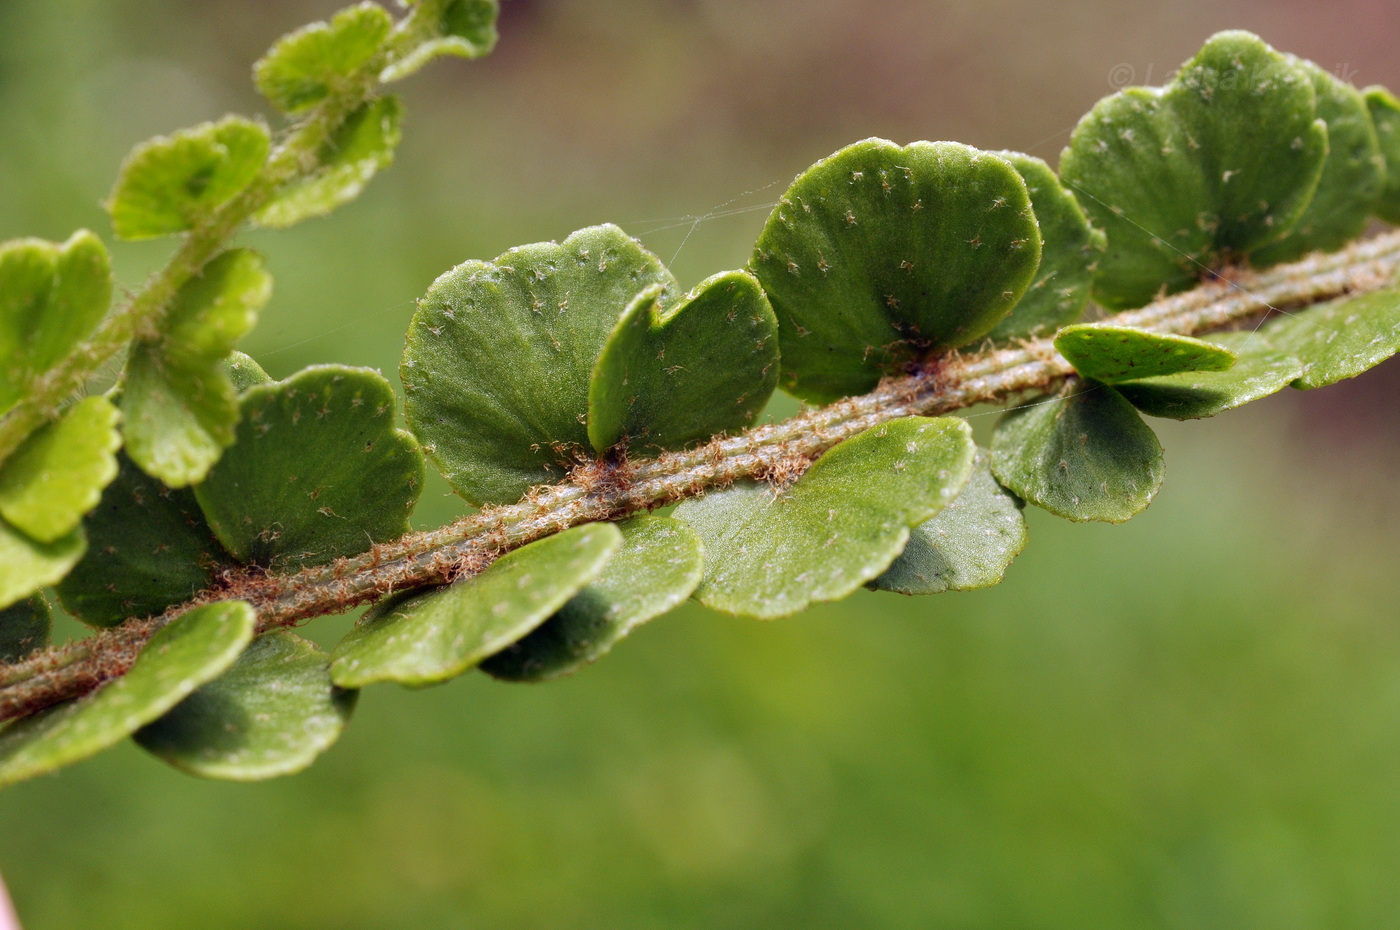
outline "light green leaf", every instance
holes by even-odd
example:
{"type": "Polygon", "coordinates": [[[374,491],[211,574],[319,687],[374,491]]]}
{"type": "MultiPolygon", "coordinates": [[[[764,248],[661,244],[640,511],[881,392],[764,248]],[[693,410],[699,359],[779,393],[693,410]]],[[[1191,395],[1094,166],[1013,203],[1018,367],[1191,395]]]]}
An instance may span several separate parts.
{"type": "Polygon", "coordinates": [[[234,661],[253,636],[256,618],[253,609],[243,601],[227,601],[204,605],[177,618],[153,636],[128,672],[87,696],[19,720],[0,730],[0,787],[48,772],[97,754],[167,712],[198,687],[217,676],[234,661]]]}
{"type": "Polygon", "coordinates": [[[622,545],[622,534],[613,523],[588,524],[542,539],[506,554],[480,573],[431,592],[391,602],[384,610],[370,611],[332,651],[331,679],[340,687],[355,688],[386,680],[411,685],[426,685],[453,678],[528,634],[594,580],[622,545]]]}
{"type": "Polygon", "coordinates": [[[665,288],[652,284],[627,306],[596,360],[590,384],[587,428],[594,448],[601,453],[626,437],[632,447],[676,448],[749,425],[766,404],[776,386],[778,374],[777,322],[757,280],[745,271],[730,271],[710,277],[673,307],[664,309],[658,304],[665,288]]]}
{"type": "Polygon", "coordinates": [[[780,492],[768,485],[748,482],[680,503],[673,516],[692,525],[703,541],[706,574],[695,595],[704,605],[729,613],[770,618],[796,613],[812,603],[840,599],[883,572],[902,553],[912,528],[932,518],[958,495],[971,473],[975,451],[968,425],[961,419],[907,417],[874,427],[828,450],[791,488],[780,492]]]}
{"type": "Polygon", "coordinates": [[[421,301],[410,327],[401,369],[408,423],[457,493],[475,505],[516,501],[529,486],[559,478],[571,462],[570,453],[590,446],[586,423],[591,376],[600,353],[632,298],[652,284],[664,287],[663,298],[675,291],[675,281],[660,261],[615,226],[607,225],[577,231],[561,243],[539,243],[513,249],[491,262],[469,261],[438,278],[421,301]]]}
{"type": "Polygon", "coordinates": [[[1009,161],[1025,181],[1042,240],[1041,259],[1033,282],[1014,309],[991,330],[987,337],[1000,342],[1043,335],[1079,318],[1089,298],[1095,269],[1107,243],[1103,232],[1091,227],[1077,200],[1044,161],[1024,153],[1001,151],[992,153],[1009,161]]]}
{"type": "Polygon", "coordinates": [[[1238,361],[1227,371],[1197,371],[1131,381],[1117,386],[1117,390],[1139,410],[1153,416],[1182,420],[1209,417],[1279,392],[1304,372],[1304,366],[1298,359],[1275,348],[1258,332],[1211,334],[1208,340],[1237,354],[1238,361]]]}
{"type": "Polygon", "coordinates": [[[48,645],[52,624],[51,609],[47,600],[39,593],[28,599],[18,602],[0,611],[0,663],[15,662],[48,645]]]}
{"type": "Polygon", "coordinates": [[[0,413],[10,408],[37,378],[70,353],[91,332],[104,315],[111,299],[112,277],[108,252],[96,235],[82,229],[62,244],[35,239],[18,239],[0,244],[0,413]]]}
{"type": "Polygon", "coordinates": [[[1113,387],[1071,378],[1056,397],[1009,412],[997,425],[992,445],[992,471],[1000,483],[1024,499],[1069,520],[1122,523],[1146,508],[1160,486],[1164,475],[1162,451],[1155,435],[1128,402],[1113,387]]]}
{"type": "Polygon", "coordinates": [[[1279,240],[1251,254],[1251,262],[1258,268],[1295,260],[1315,250],[1336,251],[1365,230],[1385,185],[1386,174],[1375,126],[1360,92],[1312,62],[1287,56],[1311,78],[1316,95],[1318,116],[1327,123],[1329,151],[1317,189],[1302,217],[1279,240]]]}
{"type": "Polygon", "coordinates": [[[254,78],[259,91],[277,108],[288,114],[300,114],[330,96],[344,92],[364,78],[358,73],[378,55],[393,26],[393,21],[387,12],[377,4],[365,2],[339,11],[330,21],[309,24],[281,38],[254,67],[254,78]]]}
{"type": "Polygon", "coordinates": [[[1022,510],[1025,504],[997,483],[991,472],[988,453],[978,450],[971,476],[957,497],[936,516],[914,528],[902,553],[885,572],[867,584],[869,588],[911,595],[922,595],[987,588],[1000,582],[1012,560],[1024,549],[1028,536],[1022,510]]]}
{"type": "Polygon", "coordinates": [[[156,137],[135,147],[124,161],[115,187],[106,204],[116,235],[129,240],[150,238],[184,232],[208,220],[216,210],[248,186],[260,171],[270,148],[269,134],[263,125],[232,115],[216,123],[207,123],[163,137],[156,137]]]}
{"type": "Polygon", "coordinates": [[[228,357],[237,341],[252,327],[258,312],[271,296],[272,281],[264,266],[261,256],[249,249],[238,248],[222,252],[207,264],[200,275],[190,281],[180,290],[172,304],[165,328],[166,349],[173,355],[192,356],[199,360],[222,361],[228,357]]]}
{"type": "Polygon", "coordinates": [[[395,396],[386,379],[372,370],[342,366],[315,366],[284,381],[252,388],[243,394],[236,441],[194,492],[219,542],[240,561],[277,566],[320,564],[367,550],[373,543],[394,539],[408,531],[408,516],[425,479],[423,457],[411,435],[394,427],[395,396]]]}
{"type": "Polygon", "coordinates": [[[122,399],[127,452],[143,470],[174,488],[201,482],[226,447],[233,442],[239,413],[237,390],[222,364],[239,340],[253,327],[258,313],[270,297],[271,280],[257,254],[245,249],[226,251],[207,264],[202,274],[185,285],[172,304],[164,337],[159,342],[139,341],[132,347],[122,399]]]}
{"type": "Polygon", "coordinates": [[[1342,298],[1306,310],[1294,312],[1264,327],[1266,338],[1279,349],[1300,359],[1306,365],[1303,374],[1292,383],[1295,388],[1308,389],[1324,387],[1361,374],[1400,351],[1400,288],[1389,288],[1358,296],[1342,298]]]}
{"type": "Polygon", "coordinates": [[[1308,73],[1248,32],[1223,32],[1212,37],[1165,88],[1130,88],[1103,99],[1079,122],[1061,159],[1061,175],[1095,223],[1107,233],[1108,245],[1095,282],[1095,298],[1106,307],[1123,308],[1143,305],[1162,292],[1172,293],[1192,286],[1204,272],[1234,262],[1280,238],[1299,220],[1315,192],[1328,152],[1326,123],[1318,119],[1315,93],[1308,73]]]}
{"type": "Polygon", "coordinates": [[[1156,332],[1104,323],[1068,326],[1056,335],[1054,342],[1056,348],[1081,376],[1109,384],[1188,371],[1225,371],[1235,364],[1235,353],[1218,345],[1190,337],[1156,332]]]}
{"type": "Polygon", "coordinates": [[[693,592],[703,576],[703,555],[699,536],[684,522],[666,517],[638,516],[619,524],[624,545],[597,576],[558,611],[529,634],[481,662],[482,670],[500,679],[514,681],[543,681],[569,675],[602,657],[640,625],[676,607],[693,592]]]}
{"type": "Polygon", "coordinates": [[[359,692],[337,689],[330,681],[328,656],[306,640],[286,632],[273,632],[255,639],[226,671],[194,692],[166,714],[135,733],[136,742],[175,767],[202,777],[240,781],[255,781],[299,772],[336,742],[349,720],[359,692]]]}
{"type": "Polygon", "coordinates": [[[445,55],[472,59],[484,56],[494,48],[498,38],[496,27],[498,12],[498,0],[408,0],[411,4],[420,7],[421,12],[415,15],[426,15],[436,26],[431,37],[416,46],[381,72],[380,81],[387,83],[409,76],[436,57],[445,55]]]}
{"type": "Polygon", "coordinates": [[[47,585],[57,583],[82,557],[87,547],[82,529],[75,529],[63,537],[51,543],[40,543],[0,520],[0,608],[5,608],[30,595],[47,585]]]}
{"type": "Polygon", "coordinates": [[[84,623],[95,626],[113,626],[129,618],[153,616],[211,586],[220,569],[236,564],[216,542],[190,490],[173,490],[148,476],[122,455],[118,476],[103,492],[101,501],[83,522],[89,545],[86,553],[55,589],[64,608],[84,623]]]}
{"type": "Polygon", "coordinates": [[[85,514],[97,505],[103,490],[117,475],[116,453],[121,444],[117,426],[121,415],[105,397],[92,396],[75,403],[59,419],[36,430],[0,467],[0,513],[9,523],[41,543],[52,543],[76,529],[85,514]]]}
{"type": "Polygon", "coordinates": [[[255,386],[273,383],[273,380],[253,358],[239,351],[233,351],[220,364],[235,389],[240,394],[255,386]]]}
{"type": "Polygon", "coordinates": [[[767,221],[750,263],[769,297],[780,323],[783,388],[806,400],[826,401],[872,389],[882,375],[928,352],[968,344],[984,336],[1013,309],[1033,280],[1041,254],[1040,237],[1024,181],[1006,160],[959,144],[918,142],[902,148],[883,139],[869,139],[844,148],[798,175],[767,221]]]}
{"type": "Polygon", "coordinates": [[[392,164],[395,150],[401,138],[402,105],[397,97],[389,96],[370,101],[349,116],[319,152],[319,166],[314,172],[283,187],[256,216],[257,222],[265,227],[284,228],[311,217],[323,215],[358,196],[376,173],[392,164]]]}
{"type": "Polygon", "coordinates": [[[1400,101],[1384,87],[1368,87],[1364,93],[1366,103],[1378,136],[1379,147],[1385,167],[1385,185],[1375,208],[1375,214],[1388,223],[1400,224],[1400,101]]]}

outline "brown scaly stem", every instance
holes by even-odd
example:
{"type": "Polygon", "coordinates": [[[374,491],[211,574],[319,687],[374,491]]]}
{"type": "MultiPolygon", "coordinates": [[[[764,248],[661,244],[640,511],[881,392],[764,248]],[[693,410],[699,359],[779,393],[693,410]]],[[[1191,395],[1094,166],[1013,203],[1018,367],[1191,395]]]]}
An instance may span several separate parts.
{"type": "MultiPolygon", "coordinates": [[[[441,529],[411,534],[362,554],[284,576],[249,570],[228,576],[215,587],[157,617],[138,619],[0,669],[0,720],[23,716],[85,693],[126,671],[154,631],[196,605],[222,599],[245,599],[257,610],[259,632],[292,626],[316,616],[343,612],[397,590],[442,583],[477,573],[502,553],[572,526],[592,521],[621,519],[745,479],[787,479],[799,473],[830,447],[873,426],[902,416],[943,414],[985,403],[1004,403],[1029,394],[1051,392],[1073,373],[1071,367],[1055,350],[1050,337],[1012,347],[937,357],[910,374],[885,380],[873,391],[688,450],[652,458],[583,464],[561,483],[534,488],[518,504],[488,508],[441,529]]],[[[1239,325],[1275,310],[1293,310],[1344,295],[1375,290],[1394,280],[1400,267],[1399,231],[1266,271],[1214,276],[1194,289],[1112,317],[1114,323],[1188,335],[1239,325]]]]}

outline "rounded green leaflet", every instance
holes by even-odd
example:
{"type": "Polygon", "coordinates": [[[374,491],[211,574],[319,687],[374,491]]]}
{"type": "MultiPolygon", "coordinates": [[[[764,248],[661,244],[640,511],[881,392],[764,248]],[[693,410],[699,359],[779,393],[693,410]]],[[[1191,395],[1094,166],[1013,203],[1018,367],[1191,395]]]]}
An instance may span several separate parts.
{"type": "Polygon", "coordinates": [[[191,491],[169,488],[148,476],[122,454],[117,477],[104,491],[100,502],[83,522],[89,543],[86,553],[55,588],[63,608],[89,626],[114,626],[129,618],[153,616],[211,586],[221,569],[236,565],[215,539],[191,491]]]}
{"type": "Polygon", "coordinates": [[[1107,385],[1070,379],[1057,396],[1010,411],[997,424],[992,445],[992,472],[999,482],[1018,496],[1057,515],[1075,521],[1124,522],[1146,508],[1162,483],[1164,472],[1162,449],[1155,435],[1121,394],[1107,385]]]}
{"type": "Polygon", "coordinates": [[[1089,298],[1098,261],[1107,244],[1103,232],[1091,226],[1077,200],[1043,160],[1019,152],[999,151],[992,153],[1010,162],[1025,181],[1042,241],[1041,259],[1033,282],[1011,312],[988,333],[988,337],[998,342],[1035,337],[1054,330],[1079,318],[1089,298]]]}
{"type": "Polygon", "coordinates": [[[1109,324],[1077,324],[1064,328],[1055,337],[1054,346],[1081,376],[1109,384],[1188,371],[1225,371],[1235,364],[1236,357],[1233,352],[1217,344],[1189,337],[1109,324]]]}
{"type": "Polygon", "coordinates": [[[40,593],[0,610],[0,663],[15,662],[48,645],[52,624],[50,604],[40,593]]]}
{"type": "Polygon", "coordinates": [[[38,378],[71,352],[91,332],[106,312],[111,299],[112,275],[108,252],[100,240],[89,231],[80,230],[62,244],[36,239],[18,239],[0,244],[0,413],[12,406],[38,378]]]}
{"type": "Polygon", "coordinates": [[[331,95],[346,90],[360,71],[378,55],[393,26],[393,20],[383,8],[374,3],[364,2],[337,12],[330,21],[309,24],[281,38],[254,67],[254,78],[259,91],[277,108],[288,114],[304,112],[331,95]]]}
{"type": "Polygon", "coordinates": [[[789,488],[780,491],[767,484],[747,482],[680,503],[673,516],[692,525],[705,545],[705,576],[694,596],[702,603],[719,611],[767,619],[794,614],[812,603],[841,599],[884,571],[902,553],[912,528],[935,516],[957,496],[970,477],[975,451],[969,426],[962,419],[909,417],[874,426],[828,451],[789,488]]]}
{"type": "Polygon", "coordinates": [[[1211,229],[1217,257],[1244,256],[1283,236],[1301,217],[1311,201],[1324,168],[1329,141],[1326,125],[1319,117],[1310,74],[1250,33],[1236,31],[1217,34],[1180,70],[1163,95],[1184,134],[1178,139],[1194,156],[1205,189],[1210,193],[1206,223],[1211,229]]]}
{"type": "Polygon", "coordinates": [[[651,285],[630,303],[600,351],[590,381],[587,430],[594,449],[602,453],[626,437],[631,449],[673,449],[748,426],[764,407],[778,383],[778,324],[758,281],[745,271],[730,271],[710,277],[671,308],[661,307],[662,285],[651,285]]]}
{"type": "Polygon", "coordinates": [[[491,262],[467,261],[437,279],[422,300],[410,326],[401,369],[408,423],[457,493],[475,505],[516,501],[531,485],[557,479],[590,442],[586,423],[591,379],[599,355],[632,298],[653,284],[663,287],[663,298],[675,291],[675,281],[660,261],[614,225],[579,230],[560,243],[538,243],[513,249],[491,262]]]}
{"type": "Polygon", "coordinates": [[[244,353],[234,350],[220,364],[236,391],[240,394],[255,386],[272,383],[274,381],[256,361],[244,353]]]}
{"type": "Polygon", "coordinates": [[[28,596],[43,587],[60,581],[82,557],[87,547],[82,529],[78,528],[51,543],[40,543],[0,519],[0,608],[5,608],[28,596]]]}
{"type": "Polygon", "coordinates": [[[985,335],[1014,308],[1033,280],[1041,255],[1041,240],[1024,180],[1005,159],[953,142],[917,142],[903,148],[883,139],[869,139],[844,148],[798,175],[771,214],[757,242],[751,265],[771,300],[780,328],[783,387],[801,398],[819,403],[869,390],[885,375],[929,352],[969,344],[985,335]]]}
{"type": "Polygon", "coordinates": [[[277,566],[320,564],[368,550],[373,543],[396,538],[408,532],[408,516],[425,479],[423,457],[411,435],[394,427],[395,396],[387,381],[373,370],[340,366],[315,366],[284,381],[250,388],[242,396],[237,439],[194,493],[219,542],[240,561],[277,566]]]}
{"type": "Polygon", "coordinates": [[[1280,350],[1297,357],[1305,366],[1303,373],[1292,383],[1295,388],[1310,389],[1324,387],[1358,375],[1396,354],[1400,349],[1400,288],[1388,288],[1367,294],[1343,298],[1290,314],[1264,326],[1266,339],[1280,350]]]}
{"type": "Polygon", "coordinates": [[[624,543],[599,574],[548,619],[529,634],[483,661],[480,669],[499,679],[514,681],[544,681],[569,675],[602,657],[640,625],[676,607],[692,594],[704,574],[701,539],[686,523],[668,517],[638,516],[618,524],[624,543]]]}
{"type": "Polygon", "coordinates": [[[239,340],[253,327],[258,313],[270,297],[271,281],[258,254],[244,248],[222,252],[180,290],[171,306],[164,336],[158,341],[139,341],[131,347],[121,399],[127,452],[142,469],[172,487],[182,487],[202,481],[227,446],[234,441],[239,412],[237,390],[222,364],[239,340]]]}
{"type": "Polygon", "coordinates": [[[1329,150],[1316,191],[1301,217],[1280,239],[1251,254],[1251,263],[1258,268],[1295,260],[1315,250],[1336,251],[1364,232],[1387,180],[1376,129],[1361,92],[1310,61],[1287,56],[1311,78],[1316,96],[1318,117],[1326,121],[1329,150]]]}
{"type": "Polygon", "coordinates": [[[416,45],[381,72],[379,79],[386,83],[408,77],[437,56],[451,56],[472,59],[486,55],[493,49],[498,39],[496,24],[498,13],[498,0],[408,0],[409,5],[425,8],[425,12],[430,12],[436,27],[430,37],[416,45]]]}
{"type": "Polygon", "coordinates": [[[1385,184],[1375,206],[1375,214],[1388,223],[1400,224],[1400,101],[1387,89],[1378,86],[1367,88],[1364,92],[1365,101],[1377,133],[1379,148],[1385,168],[1385,184]]]}
{"type": "Polygon", "coordinates": [[[1301,217],[1316,189],[1328,152],[1326,123],[1317,118],[1316,96],[1308,73],[1248,32],[1224,32],[1212,37],[1165,88],[1129,88],[1101,100],[1078,124],[1060,161],[1061,177],[1109,240],[1095,280],[1094,298],[1108,308],[1143,306],[1162,292],[1172,293],[1192,286],[1205,272],[1242,259],[1285,234],[1301,217]]]}
{"type": "Polygon", "coordinates": [[[103,751],[170,710],[202,684],[213,679],[232,664],[252,638],[257,618],[251,606],[239,600],[205,604],[173,620],[152,637],[127,673],[86,696],[14,722],[0,730],[0,787],[63,767],[103,751]]]}
{"type": "Polygon", "coordinates": [[[359,692],[337,689],[329,679],[329,657],[309,641],[280,630],[256,638],[226,671],[188,696],[165,715],[135,732],[135,742],[175,767],[202,777],[240,781],[262,780],[301,771],[335,743],[349,721],[359,692]]]}
{"type": "Polygon", "coordinates": [[[1237,354],[1237,362],[1226,371],[1195,371],[1142,379],[1119,384],[1116,389],[1141,412],[1154,416],[1182,420],[1209,417],[1276,393],[1286,387],[1304,372],[1304,365],[1295,357],[1272,346],[1260,333],[1245,331],[1209,335],[1209,341],[1237,354]]]}
{"type": "Polygon", "coordinates": [[[411,594],[369,612],[332,651],[331,677],[339,687],[357,688],[384,680],[417,686],[441,682],[457,676],[530,633],[594,580],[623,545],[622,533],[611,523],[586,524],[539,540],[503,556],[480,573],[427,593],[411,594]]]}
{"type": "Polygon", "coordinates": [[[318,168],[308,176],[296,179],[280,189],[256,215],[257,222],[264,227],[283,228],[312,217],[324,215],[358,196],[375,175],[392,164],[397,146],[401,139],[402,104],[396,96],[387,96],[368,102],[355,111],[320,149],[318,168]]]}
{"type": "Polygon", "coordinates": [[[130,240],[143,239],[184,232],[209,219],[217,209],[249,185],[260,171],[271,147],[267,129],[259,123],[232,116],[215,123],[207,123],[141,143],[126,157],[114,188],[106,204],[117,237],[130,240]]]}
{"type": "Polygon", "coordinates": [[[1000,583],[1010,563],[1024,550],[1028,537],[1021,500],[997,483],[991,472],[989,455],[979,448],[969,480],[955,499],[936,516],[914,528],[901,555],[880,575],[867,584],[869,588],[909,595],[923,595],[985,588],[1000,583]]]}
{"type": "Polygon", "coordinates": [[[41,543],[52,543],[76,530],[85,514],[96,506],[104,489],[117,475],[116,453],[122,443],[117,427],[121,415],[106,397],[94,396],[78,401],[59,418],[35,431],[0,467],[0,514],[9,524],[41,543]]]}

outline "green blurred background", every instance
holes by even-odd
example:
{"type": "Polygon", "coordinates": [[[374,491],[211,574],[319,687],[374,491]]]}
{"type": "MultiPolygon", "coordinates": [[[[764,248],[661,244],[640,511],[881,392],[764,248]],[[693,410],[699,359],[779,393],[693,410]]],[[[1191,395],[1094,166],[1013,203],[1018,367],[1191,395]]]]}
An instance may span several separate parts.
{"type": "MultiPolygon", "coordinates": [[[[1400,375],[1394,364],[1317,395],[1290,394],[1208,422],[1160,425],[1172,475],[1152,509],[1125,527],[1075,526],[1030,512],[1032,543],[998,589],[924,599],[867,594],[776,623],[740,622],[690,606],[647,627],[596,668],[545,687],[508,686],[474,675],[426,692],[372,688],[342,742],[304,775],[252,786],[191,780],[128,745],[59,774],[0,793],[0,867],[29,930],[68,928],[1392,928],[1400,925],[1400,595],[1395,411],[1400,375]]],[[[333,218],[247,239],[266,252],[278,290],[248,348],[276,377],[327,360],[377,366],[392,377],[414,298],[451,264],[615,220],[669,261],[685,285],[743,261],[768,209],[796,170],[862,136],[950,139],[1055,158],[1079,114],[1123,82],[1159,83],[1214,30],[1245,27],[1358,83],[1400,86],[1400,12],[1385,0],[1187,0],[1161,5],[1053,0],[505,0],[500,49],[487,61],[439,63],[403,87],[410,115],[397,166],[333,218]]],[[[277,35],[335,9],[322,0],[0,0],[0,238],[108,229],[99,205],[127,148],[148,136],[233,111],[263,112],[248,79],[249,65],[277,35]]],[[[168,252],[162,243],[116,246],[121,282],[132,287],[168,252]]],[[[433,526],[463,511],[436,482],[417,517],[433,526]]],[[[316,621],[307,633],[328,641],[351,619],[316,621]]]]}

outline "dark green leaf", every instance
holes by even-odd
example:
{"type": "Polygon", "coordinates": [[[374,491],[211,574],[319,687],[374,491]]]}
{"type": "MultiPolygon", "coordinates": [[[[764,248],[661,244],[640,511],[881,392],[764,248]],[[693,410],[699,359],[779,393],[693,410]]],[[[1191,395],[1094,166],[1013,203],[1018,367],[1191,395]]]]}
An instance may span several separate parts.
{"type": "Polygon", "coordinates": [[[491,262],[469,261],[438,278],[421,301],[409,331],[401,369],[410,426],[459,495],[476,505],[514,501],[530,486],[561,477],[572,452],[590,446],[586,422],[591,377],[600,352],[632,298],[652,284],[672,292],[676,283],[660,261],[614,225],[578,230],[562,243],[541,243],[515,248],[491,262]]]}
{"type": "Polygon", "coordinates": [[[1050,332],[1079,318],[1089,298],[1094,272],[1107,243],[1104,234],[1090,225],[1077,200],[1043,160],[1022,153],[1002,151],[992,153],[1009,161],[1025,181],[1042,240],[1041,258],[1034,281],[1011,313],[994,327],[987,336],[996,341],[1030,338],[1050,332]]]}
{"type": "Polygon", "coordinates": [[[1369,112],[1377,132],[1380,150],[1385,167],[1385,185],[1375,209],[1376,214],[1388,223],[1400,224],[1400,101],[1383,87],[1369,87],[1364,93],[1369,112]]]}
{"type": "Polygon", "coordinates": [[[431,592],[395,602],[390,609],[369,614],[333,649],[331,676],[340,687],[355,688],[386,680],[411,685],[426,685],[454,678],[532,631],[593,580],[622,545],[622,535],[612,523],[589,524],[550,536],[508,553],[480,573],[431,592]]]}
{"type": "Polygon", "coordinates": [[[61,244],[35,239],[21,239],[0,244],[0,413],[11,407],[37,378],[70,353],[91,332],[107,310],[111,298],[112,278],[108,253],[98,237],[83,229],[61,244]]]}
{"type": "Polygon", "coordinates": [[[960,493],[971,472],[975,451],[968,425],[961,419],[908,417],[874,427],[832,448],[785,492],[767,485],[749,482],[680,503],[673,516],[694,526],[705,546],[705,577],[695,595],[703,604],[724,612],[768,618],[790,615],[814,602],[841,599],[884,571],[904,549],[912,528],[935,516],[960,493]]]}
{"type": "Polygon", "coordinates": [[[1321,388],[1360,374],[1400,352],[1400,288],[1390,288],[1359,296],[1343,298],[1306,310],[1296,312],[1265,326],[1266,338],[1280,350],[1295,356],[1305,364],[1304,372],[1292,385],[1301,389],[1321,388]]]}
{"type": "Polygon", "coordinates": [[[241,781],[255,781],[290,774],[304,769],[337,740],[349,720],[358,692],[338,689],[330,681],[328,656],[311,643],[288,632],[272,632],[253,641],[227,671],[194,692],[161,718],[137,731],[134,738],[143,747],[178,768],[203,777],[241,781]]]}
{"type": "Polygon", "coordinates": [[[394,427],[395,398],[391,386],[376,371],[342,366],[316,366],[278,383],[252,387],[242,395],[237,440],[194,492],[218,540],[239,560],[263,565],[318,564],[367,550],[373,543],[393,539],[409,531],[407,519],[425,478],[422,455],[412,436],[394,427]]]}
{"type": "Polygon", "coordinates": [[[929,351],[964,345],[984,336],[1014,308],[1033,280],[1040,257],[1040,237],[1024,181],[1006,160],[959,144],[918,142],[903,148],[882,139],[868,139],[841,150],[798,175],[766,223],[751,261],[779,320],[784,388],[806,400],[825,401],[870,390],[884,373],[929,351]]]}
{"type": "Polygon", "coordinates": [[[313,23],[281,38],[254,67],[254,77],[259,90],[275,107],[290,114],[303,112],[331,95],[343,92],[361,78],[357,73],[376,57],[392,29],[393,21],[383,8],[373,3],[364,2],[340,11],[330,21],[313,23]]]}
{"type": "Polygon", "coordinates": [[[239,340],[253,327],[258,313],[271,294],[271,281],[258,255],[244,248],[223,252],[182,288],[172,305],[162,340],[137,342],[132,348],[122,398],[126,444],[129,455],[143,470],[174,488],[201,482],[226,447],[233,442],[239,413],[237,391],[222,363],[239,340]]]}
{"type": "Polygon", "coordinates": [[[587,430],[595,450],[603,452],[625,437],[632,446],[672,449],[750,424],[767,402],[778,382],[777,322],[755,277],[740,270],[710,277],[673,307],[665,310],[658,304],[664,287],[654,284],[630,303],[602,349],[591,376],[587,430]]]}
{"type": "Polygon", "coordinates": [[[1238,360],[1229,370],[1214,372],[1197,371],[1138,380],[1118,385],[1117,390],[1142,412],[1155,416],[1181,420],[1209,417],[1276,393],[1302,374],[1304,366],[1298,359],[1273,347],[1261,334],[1252,332],[1212,334],[1208,340],[1237,354],[1238,360]]]}
{"type": "Polygon", "coordinates": [[[1375,128],[1362,93],[1312,62],[1290,57],[1312,80],[1317,102],[1317,115],[1327,123],[1329,151],[1316,192],[1301,218],[1277,241],[1251,254],[1251,262],[1257,267],[1292,261],[1316,250],[1335,251],[1364,232],[1385,185],[1386,173],[1375,128]]]}
{"type": "Polygon", "coordinates": [[[1081,376],[1110,384],[1189,371],[1225,371],[1235,364],[1235,354],[1221,346],[1190,337],[1138,329],[1131,327],[1097,323],[1070,326],[1060,331],[1054,339],[1055,347],[1081,376]]]}
{"type": "Polygon", "coordinates": [[[868,584],[870,588],[910,595],[923,595],[984,588],[1000,583],[1008,566],[1025,547],[1027,532],[1022,510],[1024,503],[998,484],[991,472],[989,455],[979,449],[971,475],[961,492],[938,515],[914,528],[902,553],[886,571],[868,584]]]}
{"type": "Polygon", "coordinates": [[[215,540],[190,490],[172,490],[147,475],[122,455],[118,477],[104,490],[100,504],[89,514],[83,526],[90,542],[86,554],[56,587],[62,606],[82,622],[96,626],[113,626],[128,618],[152,616],[210,586],[220,569],[235,564],[215,540]]]}
{"type": "Polygon", "coordinates": [[[992,471],[999,482],[1021,497],[1057,515],[1076,521],[1124,522],[1147,507],[1163,480],[1163,455],[1156,436],[1127,401],[1111,386],[1070,379],[1057,397],[1011,411],[998,423],[992,446],[992,471]]]}
{"type": "Polygon", "coordinates": [[[51,543],[40,543],[0,520],[0,608],[8,607],[45,586],[58,582],[83,556],[86,544],[82,530],[78,529],[51,543]]]}
{"type": "Polygon", "coordinates": [[[121,415],[105,397],[93,396],[77,402],[60,417],[32,434],[0,467],[0,513],[5,520],[40,543],[52,543],[76,530],[85,514],[96,506],[104,489],[117,475],[116,453],[121,444],[117,426],[121,415]]]}
{"type": "Polygon", "coordinates": [[[1251,34],[1227,31],[1213,37],[1164,89],[1130,88],[1103,99],[1079,122],[1061,159],[1061,174],[1095,224],[1107,232],[1108,245],[1095,282],[1095,298],[1108,308],[1142,306],[1163,291],[1172,293],[1192,286],[1204,272],[1238,260],[1278,239],[1299,220],[1315,192],[1328,151],[1326,123],[1318,119],[1315,93],[1307,73],[1251,34]]]}
{"type": "Polygon", "coordinates": [[[426,15],[436,26],[431,37],[410,50],[381,73],[380,80],[387,83],[413,74],[433,58],[444,55],[474,59],[488,54],[494,47],[498,38],[496,27],[498,4],[495,0],[408,0],[411,4],[421,8],[421,15],[426,15]]]}
{"type": "Polygon", "coordinates": [[[27,599],[14,604],[0,611],[0,663],[17,662],[48,644],[52,624],[50,603],[42,596],[37,594],[27,599]]]}
{"type": "Polygon", "coordinates": [[[674,608],[694,591],[703,574],[703,557],[700,539],[686,523],[666,517],[638,516],[618,525],[623,535],[623,548],[609,560],[602,572],[549,619],[520,640],[482,661],[481,669],[497,678],[514,681],[543,681],[568,675],[603,656],[641,624],[674,608]]]}
{"type": "Polygon", "coordinates": [[[177,618],[155,634],[127,673],[87,696],[19,720],[0,730],[0,787],[74,763],[102,751],[170,710],[198,687],[217,676],[234,661],[252,638],[256,618],[253,609],[241,600],[206,604],[177,618]]]}
{"type": "Polygon", "coordinates": [[[296,180],[281,189],[257,215],[257,221],[265,227],[284,228],[311,217],[323,215],[358,196],[375,174],[392,164],[395,150],[401,138],[402,105],[397,97],[389,96],[369,102],[353,113],[322,148],[319,157],[320,166],[310,175],[296,180]]]}
{"type": "Polygon", "coordinates": [[[115,233],[122,239],[143,239],[178,233],[194,228],[209,219],[217,209],[247,187],[258,174],[269,152],[270,140],[265,126],[239,117],[228,117],[216,123],[207,123],[163,137],[157,137],[139,145],[127,156],[107,205],[115,233]]]}

